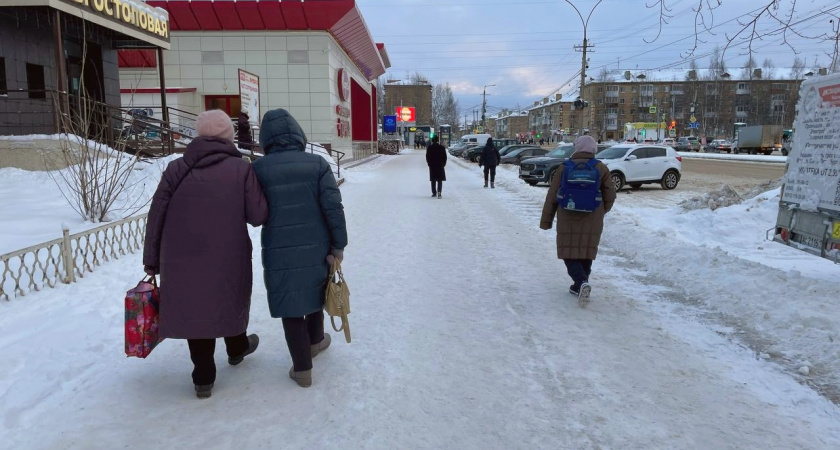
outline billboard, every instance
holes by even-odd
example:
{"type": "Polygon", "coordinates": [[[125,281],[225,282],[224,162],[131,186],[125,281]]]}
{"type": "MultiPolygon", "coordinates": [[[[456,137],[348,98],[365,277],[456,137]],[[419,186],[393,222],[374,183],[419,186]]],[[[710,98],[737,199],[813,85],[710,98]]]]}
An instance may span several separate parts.
{"type": "Polygon", "coordinates": [[[239,86],[241,109],[247,112],[249,116],[249,122],[258,125],[260,122],[259,113],[260,115],[259,90],[259,78],[258,76],[239,69],[239,86]]]}
{"type": "Polygon", "coordinates": [[[383,118],[383,133],[396,133],[397,129],[397,116],[393,115],[385,115],[383,118]]]}
{"type": "Polygon", "coordinates": [[[401,122],[415,122],[415,107],[401,106],[396,108],[397,120],[401,122]]]}

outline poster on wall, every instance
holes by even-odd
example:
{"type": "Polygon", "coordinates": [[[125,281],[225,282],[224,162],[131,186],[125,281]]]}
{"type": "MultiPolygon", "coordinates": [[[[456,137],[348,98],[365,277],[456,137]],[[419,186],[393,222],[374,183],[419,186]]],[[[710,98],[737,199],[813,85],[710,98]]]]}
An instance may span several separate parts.
{"type": "Polygon", "coordinates": [[[239,88],[241,105],[241,109],[247,113],[249,117],[249,122],[256,125],[260,124],[259,78],[257,75],[252,74],[239,68],[239,88]]]}

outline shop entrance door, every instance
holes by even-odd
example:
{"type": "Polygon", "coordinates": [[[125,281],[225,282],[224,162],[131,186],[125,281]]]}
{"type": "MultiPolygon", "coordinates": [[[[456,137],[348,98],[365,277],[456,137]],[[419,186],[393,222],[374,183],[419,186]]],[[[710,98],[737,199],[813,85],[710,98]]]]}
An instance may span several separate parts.
{"type": "Polygon", "coordinates": [[[82,45],[76,42],[65,40],[64,45],[66,54],[67,82],[69,96],[70,118],[75,132],[87,132],[89,138],[95,139],[106,137],[102,134],[108,129],[108,111],[104,105],[105,97],[102,49],[98,44],[88,41],[82,45]],[[80,102],[81,98],[92,102],[80,102]]]}
{"type": "Polygon", "coordinates": [[[205,110],[219,109],[227,113],[230,117],[234,118],[238,117],[241,110],[241,100],[239,95],[205,95],[205,110]]]}

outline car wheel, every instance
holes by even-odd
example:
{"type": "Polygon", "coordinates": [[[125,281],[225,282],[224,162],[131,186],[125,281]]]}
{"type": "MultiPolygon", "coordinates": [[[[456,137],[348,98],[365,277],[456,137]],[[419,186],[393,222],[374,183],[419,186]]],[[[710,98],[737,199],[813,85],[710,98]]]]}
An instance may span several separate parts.
{"type": "Polygon", "coordinates": [[[642,183],[630,183],[629,186],[633,189],[639,189],[642,185],[642,183]]]}
{"type": "Polygon", "coordinates": [[[550,185],[551,184],[552,184],[557,173],[557,170],[555,169],[550,173],[548,181],[550,185]]]}
{"type": "Polygon", "coordinates": [[[622,174],[617,172],[613,172],[611,175],[611,180],[613,184],[615,189],[618,193],[621,189],[624,185],[624,178],[622,174]]]}
{"type": "Polygon", "coordinates": [[[473,155],[472,162],[476,162],[476,164],[479,160],[479,156],[477,155],[475,155],[474,157],[473,155]]]}
{"type": "Polygon", "coordinates": [[[537,184],[537,182],[535,181],[527,181],[525,182],[531,186],[536,186],[537,184]]]}
{"type": "Polygon", "coordinates": [[[678,172],[674,170],[668,170],[663,176],[661,181],[661,185],[663,189],[668,190],[674,189],[677,185],[680,177],[678,172]]]}
{"type": "Polygon", "coordinates": [[[788,152],[789,153],[787,149],[783,148],[781,151],[782,155],[784,156],[788,156],[788,152]]]}

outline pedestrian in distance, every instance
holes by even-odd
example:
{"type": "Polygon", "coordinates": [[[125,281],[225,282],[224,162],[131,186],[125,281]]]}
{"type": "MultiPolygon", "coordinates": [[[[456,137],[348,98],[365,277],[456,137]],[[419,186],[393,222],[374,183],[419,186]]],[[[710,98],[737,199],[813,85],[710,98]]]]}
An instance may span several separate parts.
{"type": "Polygon", "coordinates": [[[616,192],[607,167],[602,162],[595,160],[597,144],[593,137],[584,135],[574,140],[574,152],[571,157],[571,162],[560,165],[546,195],[539,227],[544,230],[551,230],[555,215],[557,219],[557,232],[556,237],[557,257],[564,261],[567,271],[573,282],[569,289],[570,293],[578,297],[581,307],[588,303],[591,290],[589,282],[593,260],[597,257],[598,247],[603,228],[605,214],[610,211],[616,198],[616,192]],[[566,178],[567,166],[586,167],[590,164],[597,172],[592,174],[593,181],[583,185],[592,190],[593,198],[597,199],[590,211],[583,212],[584,208],[575,209],[575,205],[560,207],[561,198],[558,193],[563,194],[564,189],[568,189],[571,184],[566,178]]]}
{"type": "Polygon", "coordinates": [[[501,160],[501,156],[498,149],[494,145],[492,138],[488,138],[487,142],[482,150],[481,156],[479,160],[479,166],[484,168],[484,188],[488,188],[488,176],[489,174],[490,187],[495,188],[494,180],[495,181],[496,168],[499,164],[501,160]]]}
{"type": "Polygon", "coordinates": [[[261,226],[269,217],[267,202],[253,169],[233,144],[234,130],[230,117],[220,109],[200,113],[196,122],[197,137],[188,145],[183,157],[170,162],[162,176],[152,201],[146,228],[143,258],[144,269],[149,275],[160,274],[160,338],[187,339],[193,367],[192,378],[198,398],[209,398],[216,378],[214,356],[216,338],[224,338],[229,364],[237,365],[257,349],[260,340],[256,334],[247,335],[252,287],[252,245],[246,225],[261,226]]]}
{"type": "Polygon", "coordinates": [[[265,115],[261,123],[260,143],[266,155],[254,163],[254,169],[266,195],[271,215],[262,230],[262,260],[270,314],[274,318],[281,318],[287,344],[293,364],[288,376],[303,388],[312,385],[312,359],[329,346],[332,338],[324,332],[324,315],[323,308],[329,269],[334,259],[342,260],[344,247],[348,244],[344,211],[340,192],[330,164],[320,155],[306,152],[307,139],[300,125],[285,109],[274,109],[265,115]]]}
{"type": "Polygon", "coordinates": [[[247,111],[243,109],[240,113],[237,122],[237,137],[239,148],[250,152],[253,148],[253,139],[251,129],[250,119],[247,111]]]}
{"type": "Polygon", "coordinates": [[[429,168],[432,196],[439,199],[442,198],[442,183],[446,180],[445,167],[447,160],[447,153],[445,148],[439,144],[439,138],[435,136],[431,138],[431,144],[428,148],[426,154],[426,160],[429,168]]]}

